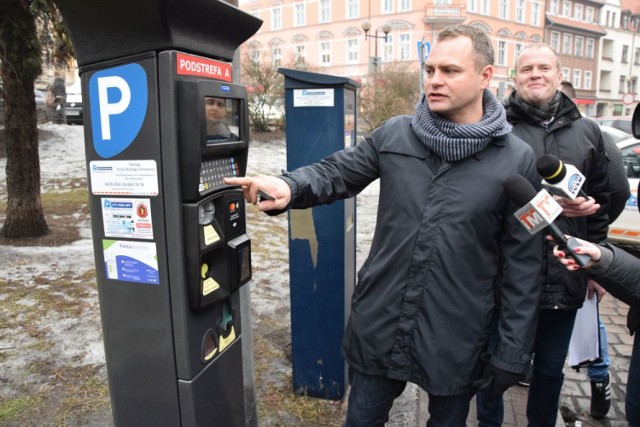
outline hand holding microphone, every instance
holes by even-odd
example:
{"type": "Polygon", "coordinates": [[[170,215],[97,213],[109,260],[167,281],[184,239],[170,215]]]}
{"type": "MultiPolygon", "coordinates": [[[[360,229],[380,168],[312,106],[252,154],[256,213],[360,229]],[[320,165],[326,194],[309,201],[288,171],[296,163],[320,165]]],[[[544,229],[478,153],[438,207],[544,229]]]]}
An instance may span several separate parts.
{"type": "Polygon", "coordinates": [[[589,255],[579,254],[573,250],[581,244],[573,237],[566,236],[553,222],[562,211],[562,208],[548,192],[543,190],[537,193],[529,181],[521,175],[513,175],[506,180],[504,184],[504,188],[507,195],[517,206],[522,206],[514,214],[521,224],[528,230],[530,234],[534,234],[544,229],[550,233],[558,244],[560,249],[572,256],[581,267],[586,266],[590,259],[589,255]]]}
{"type": "Polygon", "coordinates": [[[569,164],[565,165],[560,159],[552,155],[546,154],[537,159],[537,170],[539,174],[543,179],[542,184],[547,189],[554,195],[559,196],[557,200],[563,208],[563,215],[567,217],[575,217],[592,215],[596,213],[600,207],[593,198],[589,197],[582,189],[585,179],[584,175],[574,166],[569,164]]]}

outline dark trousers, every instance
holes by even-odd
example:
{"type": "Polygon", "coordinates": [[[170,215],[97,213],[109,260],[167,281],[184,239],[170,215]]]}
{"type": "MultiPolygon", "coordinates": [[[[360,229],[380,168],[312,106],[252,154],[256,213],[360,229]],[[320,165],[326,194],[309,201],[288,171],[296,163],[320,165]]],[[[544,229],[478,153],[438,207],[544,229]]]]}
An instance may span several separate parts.
{"type": "MultiPolygon", "coordinates": [[[[560,395],[564,377],[563,371],[577,310],[541,310],[534,349],[533,374],[528,394],[527,411],[528,422],[531,427],[552,427],[556,425],[560,395]]],[[[503,401],[502,396],[494,396],[479,392],[477,396],[477,414],[480,427],[492,427],[502,425],[503,417],[503,401]]]]}
{"type": "MultiPolygon", "coordinates": [[[[383,376],[366,375],[351,369],[349,373],[351,385],[349,396],[345,427],[382,427],[389,419],[389,413],[393,405],[393,401],[404,391],[407,382],[390,379],[383,376]]],[[[429,393],[429,410],[430,416],[427,427],[465,427],[472,393],[463,395],[449,396],[436,396],[429,393]]]]}

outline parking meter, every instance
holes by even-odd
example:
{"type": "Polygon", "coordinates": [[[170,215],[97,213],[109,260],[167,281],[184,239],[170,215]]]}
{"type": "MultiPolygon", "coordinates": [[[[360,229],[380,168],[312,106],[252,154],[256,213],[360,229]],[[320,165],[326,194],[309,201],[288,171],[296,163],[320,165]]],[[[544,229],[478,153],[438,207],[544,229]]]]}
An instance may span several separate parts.
{"type": "MultiPolygon", "coordinates": [[[[341,352],[341,340],[349,317],[351,298],[355,284],[356,228],[356,206],[355,197],[304,210],[292,210],[289,215],[289,245],[293,387],[296,392],[329,399],[342,399],[347,389],[347,367],[341,352]]],[[[357,139],[357,90],[359,83],[347,78],[279,67],[285,79],[285,94],[287,166],[290,170],[316,162],[341,149],[355,146],[357,139]]]]}
{"type": "Polygon", "coordinates": [[[253,378],[245,378],[244,367],[252,363],[252,355],[244,349],[242,307],[248,303],[240,289],[251,280],[251,242],[246,232],[245,203],[240,189],[224,185],[223,176],[242,176],[246,171],[249,145],[247,89],[234,83],[232,60],[236,48],[258,30],[261,21],[225,3],[213,0],[143,0],[132,2],[117,0],[84,2],[56,0],[72,39],[80,69],[85,111],[85,143],[97,281],[114,424],[130,426],[240,426],[256,424],[255,402],[248,401],[245,391],[253,378]]]}

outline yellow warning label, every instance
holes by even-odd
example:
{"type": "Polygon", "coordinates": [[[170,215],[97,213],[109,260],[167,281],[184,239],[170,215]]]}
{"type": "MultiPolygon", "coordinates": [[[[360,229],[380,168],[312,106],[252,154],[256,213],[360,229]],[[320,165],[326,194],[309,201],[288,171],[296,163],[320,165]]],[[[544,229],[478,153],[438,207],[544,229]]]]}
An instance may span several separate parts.
{"type": "Polygon", "coordinates": [[[205,245],[210,245],[220,240],[220,236],[212,225],[207,225],[203,227],[204,235],[204,241],[205,245]]]}
{"type": "Polygon", "coordinates": [[[219,283],[218,283],[212,278],[208,278],[203,281],[202,286],[202,295],[205,296],[219,289],[220,287],[219,283]]]}
{"type": "Polygon", "coordinates": [[[234,327],[232,325],[230,333],[225,337],[220,336],[219,340],[219,344],[220,352],[223,352],[229,344],[231,344],[235,339],[236,338],[235,331],[234,327]]]}

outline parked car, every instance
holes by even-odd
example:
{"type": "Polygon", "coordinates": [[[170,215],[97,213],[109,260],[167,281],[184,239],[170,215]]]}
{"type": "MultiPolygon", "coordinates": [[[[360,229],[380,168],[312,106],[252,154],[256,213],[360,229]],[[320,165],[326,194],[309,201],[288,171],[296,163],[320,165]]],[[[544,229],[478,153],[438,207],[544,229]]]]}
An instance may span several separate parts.
{"type": "Polygon", "coordinates": [[[599,117],[592,119],[597,123],[601,125],[614,127],[623,131],[629,134],[632,134],[632,116],[614,116],[610,117],[599,117]]]}
{"type": "Polygon", "coordinates": [[[66,92],[65,110],[67,122],[69,124],[83,124],[83,112],[82,97],[80,81],[77,82],[66,88],[66,92]]]}
{"type": "Polygon", "coordinates": [[[603,135],[606,135],[610,137],[611,141],[616,142],[616,143],[622,140],[627,139],[632,136],[630,134],[619,129],[609,126],[603,125],[599,125],[601,131],[603,135]]]}
{"type": "Polygon", "coordinates": [[[638,184],[640,180],[640,139],[630,137],[617,143],[622,153],[623,161],[629,181],[631,191],[631,195],[623,212],[609,228],[608,238],[611,242],[616,243],[636,245],[640,246],[640,213],[638,210],[638,184]]]}

